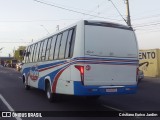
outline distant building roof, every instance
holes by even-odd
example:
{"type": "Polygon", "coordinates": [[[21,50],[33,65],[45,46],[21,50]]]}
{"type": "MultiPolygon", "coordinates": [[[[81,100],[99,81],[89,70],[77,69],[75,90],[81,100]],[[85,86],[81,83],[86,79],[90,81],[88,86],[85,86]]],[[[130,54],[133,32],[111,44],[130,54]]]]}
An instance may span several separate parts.
{"type": "Polygon", "coordinates": [[[0,60],[10,60],[14,59],[14,57],[0,57],[0,60]]]}

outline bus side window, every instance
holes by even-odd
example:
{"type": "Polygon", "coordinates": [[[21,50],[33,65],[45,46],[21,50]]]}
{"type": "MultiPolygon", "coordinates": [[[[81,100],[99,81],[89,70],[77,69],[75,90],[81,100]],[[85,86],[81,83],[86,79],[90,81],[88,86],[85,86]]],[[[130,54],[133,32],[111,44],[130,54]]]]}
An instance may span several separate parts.
{"type": "Polygon", "coordinates": [[[65,53],[65,48],[68,35],[68,30],[64,32],[63,33],[60,45],[59,55],[59,59],[64,59],[65,53]]]}
{"type": "Polygon", "coordinates": [[[31,52],[30,57],[30,62],[34,62],[32,60],[34,52],[35,45],[34,43],[31,47],[31,51],[29,52],[31,52]]]}
{"type": "Polygon", "coordinates": [[[50,38],[49,38],[46,50],[46,60],[49,60],[49,52],[51,48],[52,37],[50,38]]]}
{"type": "Polygon", "coordinates": [[[74,48],[75,40],[76,33],[75,29],[73,29],[70,43],[69,53],[69,57],[72,57],[73,55],[74,48]]]}
{"type": "MultiPolygon", "coordinates": [[[[29,61],[29,55],[26,54],[25,56],[25,63],[28,63],[29,61]]],[[[26,53],[29,53],[30,51],[30,46],[28,46],[27,51],[26,53]]]]}
{"type": "Polygon", "coordinates": [[[41,60],[44,61],[45,61],[46,53],[46,51],[48,40],[47,38],[44,42],[42,51],[41,60]]]}
{"type": "Polygon", "coordinates": [[[59,50],[60,46],[60,42],[61,40],[62,34],[59,34],[57,38],[55,49],[54,59],[58,59],[59,50]]]}
{"type": "Polygon", "coordinates": [[[28,62],[31,62],[31,56],[33,45],[31,45],[30,48],[29,52],[30,52],[29,56],[28,57],[28,62]]]}
{"type": "Polygon", "coordinates": [[[41,45],[39,50],[38,61],[41,61],[41,56],[43,47],[44,41],[41,41],[41,45]]]}
{"type": "Polygon", "coordinates": [[[36,62],[35,59],[37,52],[37,46],[38,44],[36,42],[33,52],[32,61],[35,62],[36,62]]]}
{"type": "Polygon", "coordinates": [[[38,41],[37,46],[35,57],[34,61],[37,62],[38,60],[39,51],[41,43],[40,41],[39,43],[38,41]]]}
{"type": "Polygon", "coordinates": [[[73,44],[74,46],[73,41],[74,43],[73,37],[74,29],[71,29],[69,32],[69,33],[66,45],[65,58],[68,58],[72,56],[71,49],[73,49],[72,46],[74,47],[73,44]]]}
{"type": "Polygon", "coordinates": [[[54,35],[51,43],[51,46],[48,57],[48,60],[53,60],[55,48],[55,46],[57,35],[55,35],[55,37],[54,35]]]}

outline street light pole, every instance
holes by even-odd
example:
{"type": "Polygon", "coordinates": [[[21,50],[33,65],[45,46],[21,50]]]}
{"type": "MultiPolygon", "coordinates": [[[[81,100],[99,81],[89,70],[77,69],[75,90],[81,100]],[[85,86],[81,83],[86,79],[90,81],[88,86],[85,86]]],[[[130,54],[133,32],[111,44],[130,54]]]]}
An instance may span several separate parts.
{"type": "Polygon", "coordinates": [[[1,49],[0,47],[0,51],[4,48],[3,46],[1,49]]]}
{"type": "Polygon", "coordinates": [[[4,48],[2,47],[1,49],[0,47],[0,51],[4,48]]]}
{"type": "Polygon", "coordinates": [[[59,31],[59,25],[56,26],[56,31],[59,31]]]}

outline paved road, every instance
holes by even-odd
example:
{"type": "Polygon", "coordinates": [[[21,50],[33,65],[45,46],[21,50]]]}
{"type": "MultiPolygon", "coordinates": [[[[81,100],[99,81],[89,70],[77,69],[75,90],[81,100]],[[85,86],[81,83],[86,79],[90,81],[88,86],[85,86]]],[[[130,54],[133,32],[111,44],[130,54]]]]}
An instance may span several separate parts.
{"type": "MultiPolygon", "coordinates": [[[[87,100],[86,99],[82,97],[66,96],[60,96],[59,101],[55,103],[49,103],[46,97],[44,92],[36,89],[32,89],[28,91],[26,91],[23,87],[22,81],[20,73],[11,68],[0,68],[0,93],[3,97],[15,111],[100,111],[104,110],[109,111],[119,111],[123,112],[134,111],[160,111],[160,97],[159,93],[160,89],[160,79],[146,78],[139,84],[139,86],[137,94],[129,95],[106,96],[100,97],[100,99],[95,101],[87,100]]],[[[8,111],[6,105],[0,99],[0,111],[8,111]]],[[[98,118],[86,118],[88,119],[92,119],[93,120],[98,118]]],[[[141,119],[139,118],[132,118],[135,119],[141,119]]],[[[111,120],[115,118],[110,118],[111,120]]],[[[102,117],[99,119],[103,119],[102,117]]],[[[24,120],[27,118],[23,118],[24,120]]],[[[46,119],[50,119],[52,118],[48,118],[46,119]]],[[[117,118],[115,119],[119,119],[121,118],[117,118]]],[[[160,118],[155,118],[158,119],[160,118]]]]}

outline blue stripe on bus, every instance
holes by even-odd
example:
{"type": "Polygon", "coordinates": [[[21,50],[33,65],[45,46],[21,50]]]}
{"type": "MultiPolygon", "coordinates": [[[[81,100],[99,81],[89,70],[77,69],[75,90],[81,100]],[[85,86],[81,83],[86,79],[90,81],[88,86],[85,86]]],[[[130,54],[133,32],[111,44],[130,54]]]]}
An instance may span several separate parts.
{"type": "Polygon", "coordinates": [[[86,96],[101,95],[105,95],[120,94],[133,94],[137,92],[137,85],[127,85],[129,86],[125,85],[124,87],[121,87],[117,88],[117,92],[106,92],[106,88],[100,88],[100,86],[86,86],[82,85],[81,81],[74,81],[74,95],[81,96],[85,96],[86,94],[86,96]],[[131,90],[126,90],[126,89],[130,89],[131,90]]]}

